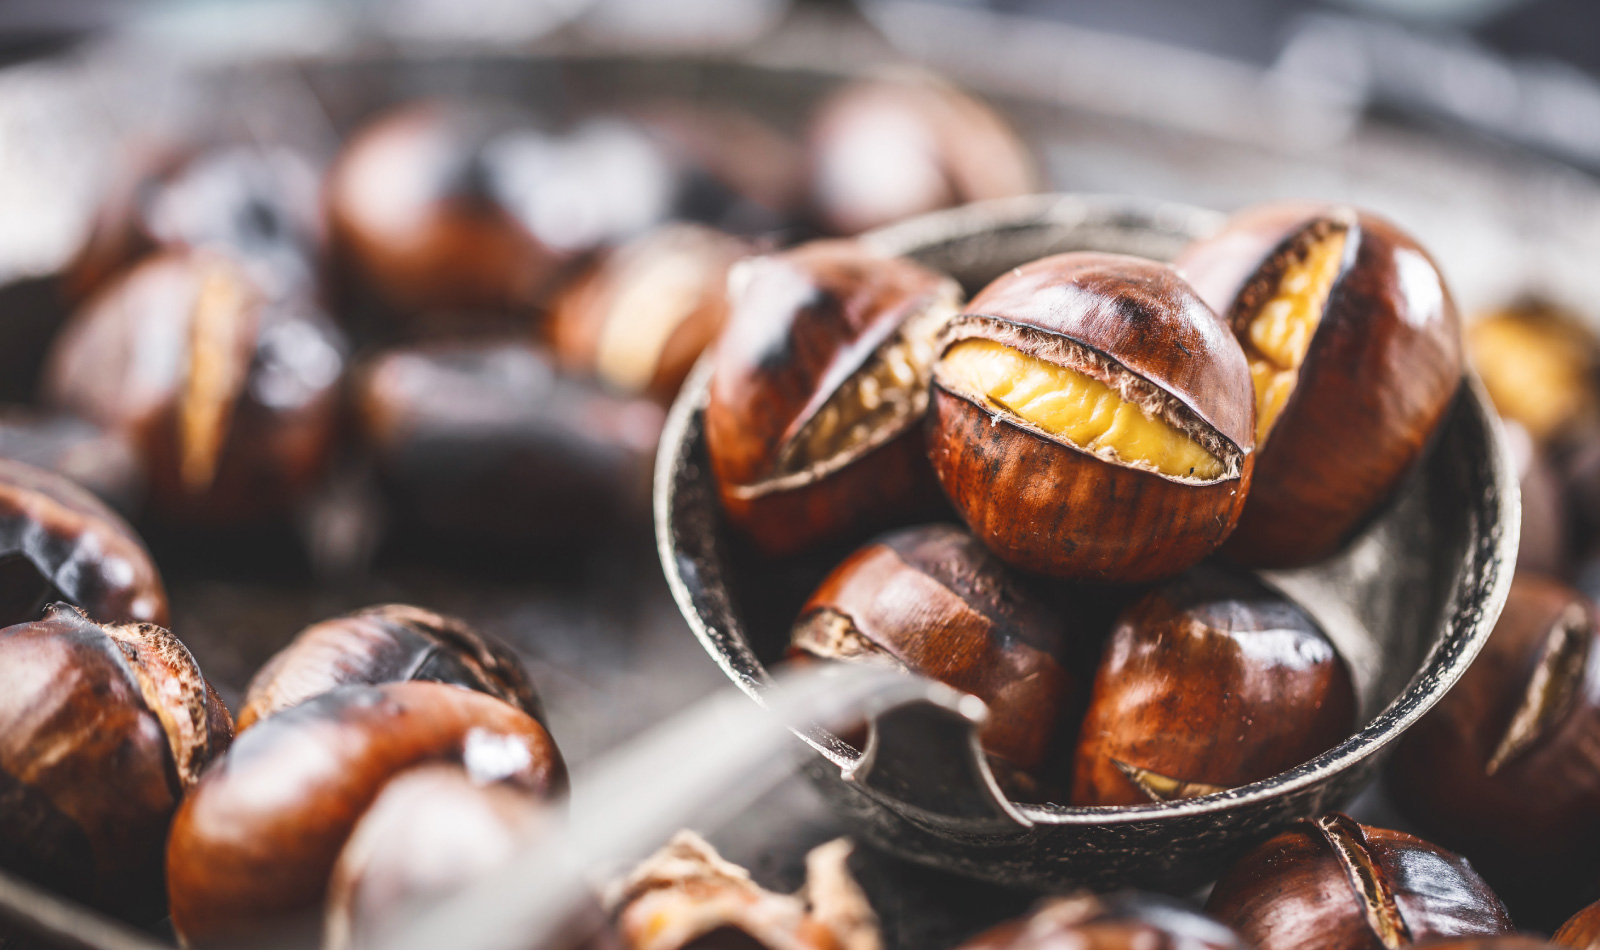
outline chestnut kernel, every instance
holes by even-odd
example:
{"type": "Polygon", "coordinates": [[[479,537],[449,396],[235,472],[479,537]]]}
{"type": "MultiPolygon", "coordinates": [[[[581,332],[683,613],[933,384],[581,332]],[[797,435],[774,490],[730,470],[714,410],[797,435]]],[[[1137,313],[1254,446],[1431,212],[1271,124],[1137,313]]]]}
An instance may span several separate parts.
{"type": "Polygon", "coordinates": [[[708,453],[726,515],[760,550],[770,555],[791,554],[931,507],[937,494],[927,469],[919,423],[926,409],[935,335],[960,304],[955,282],[907,259],[880,257],[853,241],[822,241],[740,263],[730,277],[730,321],[717,345],[705,421],[708,453]]]}
{"type": "Polygon", "coordinates": [[[1593,950],[1600,947],[1600,902],[1586,906],[1564,922],[1551,938],[1551,943],[1576,950],[1593,950]]]}
{"type": "Polygon", "coordinates": [[[1171,898],[1139,892],[1122,892],[1105,895],[1081,895],[1048,899],[1023,918],[1005,922],[963,943],[959,950],[1046,950],[1066,946],[1090,947],[1096,950],[1235,950],[1243,946],[1237,936],[1224,925],[1171,898]]]}
{"type": "Polygon", "coordinates": [[[1131,256],[1072,252],[1033,262],[996,279],[941,334],[928,426],[929,455],[945,492],[974,533],[1007,563],[1059,577],[1131,582],[1173,575],[1208,555],[1228,536],[1244,502],[1253,470],[1253,407],[1248,366],[1226,327],[1169,266],[1131,256]]]}
{"type": "Polygon", "coordinates": [[[1388,495],[1421,453],[1452,401],[1462,379],[1462,344],[1456,309],[1434,262],[1416,242],[1384,219],[1344,207],[1275,202],[1237,212],[1217,234],[1189,245],[1174,262],[1208,304],[1227,320],[1249,359],[1257,403],[1256,440],[1258,459],[1251,495],[1226,552],[1237,561],[1254,566],[1288,567],[1313,563],[1336,551],[1388,495]]]}
{"type": "Polygon", "coordinates": [[[1072,802],[1076,805],[1131,805],[1205,795],[1262,780],[1306,761],[1334,746],[1353,730],[1356,694],[1347,666],[1315,622],[1296,605],[1248,577],[1200,567],[1154,590],[1123,612],[1105,646],[1077,749],[1072,802]]]}
{"type": "Polygon", "coordinates": [[[1513,932],[1512,923],[1499,899],[1464,858],[1408,834],[1361,825],[1343,814],[1333,813],[1317,819],[1305,819],[1244,855],[1215,885],[1205,911],[1233,929],[1248,946],[1269,950],[1392,950],[1436,938],[1504,935],[1513,932]]]}
{"type": "Polygon", "coordinates": [[[227,748],[233,731],[229,715],[184,645],[165,629],[149,624],[99,625],[75,608],[56,603],[38,620],[0,630],[0,774],[0,865],[44,885],[130,919],[147,922],[162,916],[163,844],[178,801],[193,788],[205,766],[227,748]]]}
{"type": "Polygon", "coordinates": [[[1541,445],[1562,438],[1578,428],[1600,422],[1600,343],[1578,316],[1541,300],[1526,299],[1475,318],[1465,328],[1466,350],[1498,413],[1506,420],[1518,422],[1541,445]]]}

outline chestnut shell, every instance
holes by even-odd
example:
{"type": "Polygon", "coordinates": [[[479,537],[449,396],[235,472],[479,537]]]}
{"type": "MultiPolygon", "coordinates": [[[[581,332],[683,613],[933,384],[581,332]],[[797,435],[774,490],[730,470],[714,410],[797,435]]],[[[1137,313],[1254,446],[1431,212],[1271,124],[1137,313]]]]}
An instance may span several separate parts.
{"type": "Polygon", "coordinates": [[[1592,950],[1600,945],[1600,902],[1585,907],[1573,915],[1556,930],[1551,939],[1551,943],[1577,950],[1592,950]]]}
{"type": "Polygon", "coordinates": [[[1068,946],[1091,950],[1236,950],[1244,945],[1230,929],[1174,899],[1152,894],[1128,891],[1104,895],[1082,895],[1047,899],[1026,916],[996,926],[963,943],[958,950],[1048,950],[1068,946]]]}

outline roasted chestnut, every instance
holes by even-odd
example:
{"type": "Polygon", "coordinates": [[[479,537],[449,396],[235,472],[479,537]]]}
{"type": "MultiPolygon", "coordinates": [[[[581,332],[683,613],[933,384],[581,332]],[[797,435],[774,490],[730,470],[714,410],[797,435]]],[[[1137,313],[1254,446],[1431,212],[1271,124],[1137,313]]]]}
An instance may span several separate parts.
{"type": "Polygon", "coordinates": [[[177,812],[168,843],[167,874],[172,921],[180,937],[190,946],[214,945],[256,937],[320,911],[333,868],[357,821],[394,775],[423,762],[456,762],[480,783],[505,782],[542,797],[565,792],[567,775],[559,751],[542,725],[513,706],[478,692],[436,682],[404,682],[370,686],[344,686],[276,714],[243,734],[228,755],[208,771],[177,812]]]}
{"type": "Polygon", "coordinates": [[[945,492],[976,535],[1009,564],[1055,576],[1121,582],[1152,580],[1180,572],[1213,551],[1230,533],[1250,487],[1253,462],[1253,409],[1248,366],[1226,327],[1168,265],[1121,255],[1071,252],[1032,262],[991,282],[944,330],[939,340],[928,420],[928,452],[945,492]]]}
{"type": "Polygon", "coordinates": [[[85,609],[92,618],[107,623],[168,623],[168,599],[159,573],[140,539],[121,518],[87,492],[62,476],[0,457],[0,626],[38,619],[40,609],[52,600],[66,601],[85,609]]]}
{"type": "Polygon", "coordinates": [[[1585,907],[1571,917],[1557,929],[1551,939],[1553,944],[1578,950],[1594,950],[1600,946],[1600,902],[1585,907]]]}
{"type": "Polygon", "coordinates": [[[931,509],[937,496],[924,456],[919,422],[925,411],[935,335],[959,305],[960,291],[955,282],[907,259],[882,257],[853,241],[822,241],[740,263],[730,277],[730,321],[716,347],[705,422],[708,453],[728,520],[768,555],[790,554],[931,509]]]}
{"type": "Polygon", "coordinates": [[[1548,302],[1529,298],[1469,321],[1464,335],[1468,354],[1500,416],[1523,425],[1538,443],[1547,444],[1570,433],[1575,428],[1600,423],[1600,342],[1578,317],[1548,302]]]}
{"type": "Polygon", "coordinates": [[[1247,576],[1201,566],[1148,594],[1122,613],[1104,649],[1077,749],[1072,802],[1076,805],[1131,805],[1205,795],[1262,780],[1308,760],[1334,746],[1353,730],[1356,697],[1348,668],[1317,624],[1298,606],[1247,576]]]}
{"type": "Polygon", "coordinates": [[[726,317],[728,271],[751,247],[744,241],[699,225],[677,224],[651,232],[607,254],[561,291],[551,310],[551,336],[556,353],[565,369],[596,377],[611,390],[630,395],[646,394],[669,403],[701,352],[717,337],[726,317]]]}
{"type": "Polygon", "coordinates": [[[1047,899],[1025,917],[1003,923],[963,943],[959,950],[1054,950],[1063,946],[1094,950],[1236,950],[1244,945],[1227,927],[1172,898],[1137,892],[1124,892],[1105,895],[1084,895],[1047,899]]]}
{"type": "Polygon", "coordinates": [[[167,830],[179,800],[194,787],[203,769],[227,748],[232,732],[228,713],[181,642],[164,628],[148,624],[96,624],[76,608],[56,603],[37,621],[0,629],[0,793],[0,866],[72,897],[136,921],[149,922],[163,916],[162,864],[167,830]]]}
{"type": "Polygon", "coordinates": [[[1440,938],[1429,940],[1417,945],[1432,950],[1553,950],[1552,944],[1528,934],[1507,934],[1503,935],[1465,937],[1457,938],[1440,938]]]}
{"type": "Polygon", "coordinates": [[[1071,702],[1075,684],[1058,659],[1066,624],[1046,602],[1027,588],[973,536],[955,526],[938,524],[892,531],[862,547],[830,573],[803,606],[792,632],[790,655],[849,661],[883,659],[981,698],[990,709],[979,739],[1008,791],[1028,797],[1035,771],[1044,765],[1060,720],[1071,702]]]}
{"type": "Polygon", "coordinates": [[[1259,458],[1249,499],[1226,553],[1250,566],[1290,567],[1312,563],[1336,551],[1386,497],[1419,456],[1451,404],[1462,378],[1462,343],[1456,309],[1434,262],[1413,239],[1382,218],[1345,207],[1285,202],[1256,206],[1237,213],[1214,235],[1189,245],[1174,261],[1202,297],[1230,325],[1247,355],[1256,399],[1255,439],[1259,458]]]}
{"type": "Polygon", "coordinates": [[[812,203],[821,225],[838,234],[854,234],[922,213],[973,201],[1029,194],[1039,189],[1038,171],[1029,149],[991,108],[931,76],[865,80],[841,88],[816,108],[808,135],[812,203]]]}
{"type": "Polygon", "coordinates": [[[16,406],[0,406],[0,458],[5,458],[57,473],[80,485],[123,514],[131,516],[139,510],[144,490],[144,475],[137,448],[124,434],[107,430],[67,414],[40,412],[16,406]]]}
{"type": "Polygon", "coordinates": [[[1246,946],[1269,950],[1376,950],[1401,947],[1437,938],[1512,934],[1512,923],[1500,900],[1465,859],[1408,834],[1361,825],[1344,814],[1332,813],[1316,819],[1305,819],[1248,852],[1216,883],[1205,911],[1234,930],[1246,946]]]}
{"type": "Polygon", "coordinates": [[[486,637],[461,620],[405,604],[389,604],[367,608],[311,625],[299,633],[291,643],[271,658],[253,677],[236,723],[240,733],[271,715],[340,686],[420,680],[447,683],[474,689],[513,705],[537,719],[544,719],[540,703],[518,657],[504,643],[486,637]]]}
{"type": "Polygon", "coordinates": [[[150,480],[152,512],[169,521],[210,527],[259,522],[281,515],[315,486],[329,454],[337,420],[337,397],[344,361],[342,336],[308,296],[271,297],[236,258],[212,252],[177,251],[154,256],[116,280],[75,315],[56,340],[46,360],[44,401],[127,437],[138,445],[150,480]]]}
{"type": "Polygon", "coordinates": [[[1509,449],[1518,474],[1522,515],[1516,565],[1517,569],[1552,576],[1564,576],[1569,569],[1573,519],[1570,512],[1568,485],[1552,460],[1546,447],[1536,442],[1524,427],[1515,421],[1504,420],[1505,443],[1509,449]]]}
{"type": "Polygon", "coordinates": [[[1600,628],[1595,606],[1578,593],[1553,580],[1518,571],[1501,616],[1481,654],[1450,692],[1403,736],[1387,768],[1391,797],[1422,832],[1468,856],[1522,916],[1547,916],[1550,909],[1566,912],[1560,897],[1575,898],[1600,874],[1600,775],[1594,767],[1596,748],[1600,748],[1600,628]]]}

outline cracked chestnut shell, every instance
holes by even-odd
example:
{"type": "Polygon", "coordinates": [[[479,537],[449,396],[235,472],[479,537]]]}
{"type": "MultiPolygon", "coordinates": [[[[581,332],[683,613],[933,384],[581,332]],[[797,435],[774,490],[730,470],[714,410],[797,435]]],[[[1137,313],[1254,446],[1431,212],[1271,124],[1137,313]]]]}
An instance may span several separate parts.
{"type": "Polygon", "coordinates": [[[1077,748],[1072,799],[1073,805],[1131,805],[1211,794],[1261,780],[1305,762],[1337,744],[1353,730],[1356,696],[1347,666],[1323,632],[1302,609],[1249,577],[1202,566],[1164,585],[1126,609],[1105,645],[1077,748]]]}
{"type": "Polygon", "coordinates": [[[240,732],[283,710],[341,686],[353,684],[373,685],[413,680],[447,683],[472,689],[500,699],[543,722],[540,702],[517,655],[504,643],[484,636],[464,621],[406,604],[387,604],[367,608],[308,626],[263,666],[252,679],[236,723],[240,732]]]}
{"type": "Polygon", "coordinates": [[[1412,238],[1382,218],[1342,206],[1285,202],[1256,206],[1237,213],[1216,234],[1188,246],[1174,261],[1206,302],[1226,319],[1248,356],[1257,398],[1255,439],[1258,458],[1251,496],[1227,549],[1228,556],[1250,566],[1289,567],[1313,563],[1335,552],[1385,499],[1421,454],[1452,402],[1463,374],[1461,331],[1455,306],[1433,260],[1412,238]]]}
{"type": "Polygon", "coordinates": [[[1551,943],[1576,950],[1593,950],[1600,945],[1600,902],[1585,907],[1569,918],[1556,930],[1551,939],[1551,943]]]}
{"type": "Polygon", "coordinates": [[[1062,947],[1079,947],[1085,950],[1236,950],[1244,945],[1229,928],[1170,897],[1131,891],[1102,895],[1087,894],[1047,899],[1026,916],[999,925],[965,942],[958,950],[1051,950],[1062,947]]]}
{"type": "Polygon", "coordinates": [[[177,811],[168,844],[167,877],[173,927],[188,946],[233,943],[292,925],[321,910],[332,870],[357,821],[393,776],[423,762],[455,762],[481,782],[503,781],[545,798],[566,791],[566,768],[552,738],[536,720],[505,702],[462,687],[430,682],[407,682],[368,686],[344,686],[256,723],[206,775],[177,811]]]}
{"type": "Polygon", "coordinates": [[[55,603],[40,620],[0,629],[0,865],[52,889],[130,919],[147,922],[163,916],[163,849],[174,810],[208,764],[226,749],[233,733],[228,713],[185,647],[168,630],[149,624],[97,624],[73,607],[55,603]]]}
{"type": "Polygon", "coordinates": [[[927,470],[919,424],[925,410],[935,334],[959,304],[960,291],[955,282],[907,259],[878,256],[854,241],[821,241],[741,263],[730,276],[730,320],[717,345],[705,419],[708,452],[727,519],[767,555],[791,554],[933,508],[938,495],[927,470]]]}
{"type": "Polygon", "coordinates": [[[1178,573],[1213,551],[1230,534],[1251,485],[1253,409],[1248,365],[1226,326],[1168,265],[1121,255],[1071,252],[1032,262],[995,280],[941,334],[928,420],[928,454],[946,494],[975,534],[1004,560],[1018,567],[1060,577],[1122,582],[1152,580],[1178,573]]]}
{"type": "Polygon", "coordinates": [[[1514,929],[1502,902],[1464,858],[1408,834],[1361,825],[1343,814],[1334,813],[1315,819],[1305,819],[1244,855],[1216,884],[1206,905],[1206,912],[1233,929],[1248,946],[1266,950],[1390,950],[1438,938],[1506,935],[1514,929]]]}
{"type": "Polygon", "coordinates": [[[162,579],[143,543],[128,524],[91,494],[59,475],[0,457],[0,625],[6,626],[36,619],[47,602],[58,600],[76,604],[101,623],[168,623],[168,601],[162,579]]]}
{"type": "Polygon", "coordinates": [[[1028,589],[970,533],[951,525],[930,525],[892,531],[865,545],[833,570],[804,604],[792,630],[790,654],[845,661],[883,659],[981,698],[990,711],[979,737],[1003,783],[1025,793],[1031,782],[1024,776],[1044,766],[1063,713],[1074,700],[1075,682],[1057,658],[1066,624],[1047,602],[1028,589]]]}

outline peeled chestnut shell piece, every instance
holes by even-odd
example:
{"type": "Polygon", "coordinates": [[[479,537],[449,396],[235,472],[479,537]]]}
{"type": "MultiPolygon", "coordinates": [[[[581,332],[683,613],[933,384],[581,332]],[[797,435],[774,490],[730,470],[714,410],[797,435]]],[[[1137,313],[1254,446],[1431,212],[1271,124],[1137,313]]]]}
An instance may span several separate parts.
{"type": "Polygon", "coordinates": [[[906,259],[881,257],[852,241],[822,241],[741,263],[730,276],[730,321],[717,345],[705,421],[709,458],[728,520],[767,555],[793,554],[930,507],[937,496],[927,472],[919,423],[925,411],[935,335],[957,308],[961,291],[953,281],[906,259]]]}
{"type": "Polygon", "coordinates": [[[74,607],[55,603],[40,620],[0,629],[0,818],[0,866],[60,892],[129,919],[147,923],[163,915],[163,856],[168,827],[180,799],[193,788],[205,767],[228,747],[233,729],[228,713],[181,642],[165,629],[149,624],[98,625],[74,607]]]}
{"type": "Polygon", "coordinates": [[[1253,464],[1253,409],[1248,366],[1226,327],[1170,266],[1138,258],[1095,252],[1052,256],[1010,271],[986,287],[941,334],[927,434],[929,455],[945,492],[974,533],[1003,559],[1018,567],[1060,577],[1128,583],[1174,575],[1213,551],[1230,533],[1249,489],[1253,464]]]}
{"type": "Polygon", "coordinates": [[[1255,440],[1259,457],[1249,500],[1226,554],[1249,566],[1286,567],[1311,564],[1335,552],[1389,494],[1420,455],[1451,404],[1463,373],[1461,332],[1455,307],[1434,262],[1413,239],[1382,218],[1345,207],[1285,202],[1252,207],[1234,215],[1220,231],[1187,247],[1174,262],[1204,299],[1231,326],[1248,358],[1257,403],[1255,440]]]}
{"type": "Polygon", "coordinates": [[[1405,833],[1364,826],[1342,814],[1333,813],[1314,820],[1306,819],[1247,853],[1217,882],[1206,905],[1207,913],[1234,929],[1246,946],[1267,950],[1390,950],[1436,938],[1504,935],[1514,930],[1503,904],[1465,859],[1405,833]]]}
{"type": "Polygon", "coordinates": [[[1003,923],[963,943],[959,950],[1056,950],[1063,947],[1080,947],[1095,950],[1234,950],[1243,946],[1238,937],[1226,927],[1172,898],[1137,892],[1122,892],[1105,895],[1084,895],[1047,899],[1025,917],[1003,923]]]}
{"type": "Polygon", "coordinates": [[[989,718],[979,738],[998,769],[1002,783],[1025,795],[1030,781],[1022,774],[1044,766],[1061,716],[1071,700],[1075,683],[1056,657],[1066,628],[1062,619],[965,530],[949,525],[931,525],[891,531],[860,549],[831,572],[803,606],[792,632],[790,654],[842,661],[885,660],[979,697],[989,706],[989,718]]]}
{"type": "Polygon", "coordinates": [[[1076,805],[1132,805],[1206,795],[1264,779],[1316,757],[1349,735],[1355,723],[1355,694],[1348,668],[1317,624],[1296,605],[1246,576],[1201,566],[1148,594],[1121,614],[1105,647],[1077,749],[1072,802],[1076,805]]]}
{"type": "Polygon", "coordinates": [[[541,705],[519,659],[507,645],[483,635],[461,620],[405,604],[387,604],[364,609],[309,626],[261,668],[251,682],[237,720],[240,733],[275,713],[338,687],[353,684],[371,685],[412,680],[442,682],[477,690],[511,704],[542,722],[541,705]]]}

